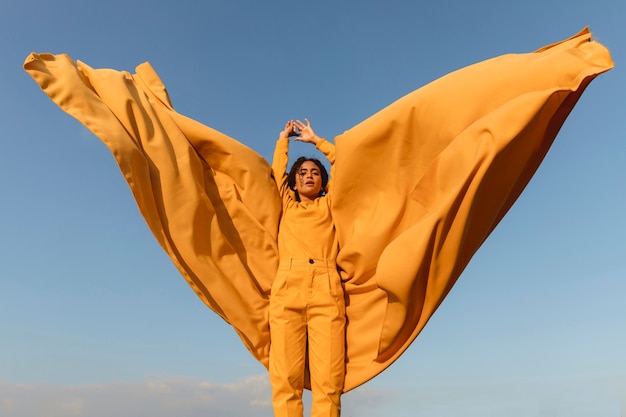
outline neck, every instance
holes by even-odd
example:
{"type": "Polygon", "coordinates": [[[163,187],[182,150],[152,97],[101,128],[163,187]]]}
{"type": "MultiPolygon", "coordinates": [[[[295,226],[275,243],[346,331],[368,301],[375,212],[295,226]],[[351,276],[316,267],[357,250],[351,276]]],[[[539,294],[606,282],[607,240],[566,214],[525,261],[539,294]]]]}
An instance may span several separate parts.
{"type": "Polygon", "coordinates": [[[316,198],[311,198],[300,194],[300,201],[303,203],[310,203],[314,201],[315,199],[316,198]]]}

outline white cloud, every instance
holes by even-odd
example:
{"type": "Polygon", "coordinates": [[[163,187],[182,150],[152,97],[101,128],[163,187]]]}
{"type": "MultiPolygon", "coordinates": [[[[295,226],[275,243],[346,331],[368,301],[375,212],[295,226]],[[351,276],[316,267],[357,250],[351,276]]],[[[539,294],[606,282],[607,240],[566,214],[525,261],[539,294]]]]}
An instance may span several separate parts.
{"type": "Polygon", "coordinates": [[[14,384],[0,381],[0,415],[4,417],[85,417],[132,417],[148,415],[152,417],[204,417],[208,416],[235,417],[254,415],[261,417],[272,417],[271,400],[271,392],[267,375],[248,377],[234,384],[220,384],[183,378],[135,383],[119,382],[105,384],[81,386],[61,386],[44,383],[26,384],[14,384]]]}
{"type": "MultiPolygon", "coordinates": [[[[618,377],[578,380],[571,376],[551,379],[507,380],[482,379],[437,381],[418,378],[414,380],[393,380],[381,385],[384,380],[367,384],[343,396],[343,414],[347,417],[363,417],[427,415],[433,417],[446,417],[462,415],[499,415],[527,417],[541,417],[557,415],[607,417],[623,414],[626,401],[623,379],[618,377]]],[[[230,385],[188,378],[170,377],[135,383],[123,382],[81,386],[63,386],[44,383],[22,384],[0,382],[0,417],[7,417],[213,417],[272,417],[271,391],[267,374],[246,378],[230,385]]],[[[306,392],[304,398],[306,417],[310,406],[311,394],[306,392]]]]}
{"type": "MultiPolygon", "coordinates": [[[[171,377],[141,382],[113,382],[105,384],[78,386],[64,386],[45,383],[17,384],[0,381],[0,417],[139,417],[143,416],[158,417],[245,417],[253,415],[257,417],[272,417],[271,390],[267,374],[245,378],[233,384],[222,384],[183,377],[171,377]]],[[[381,404],[387,403],[394,398],[391,393],[362,387],[344,396],[342,400],[346,416],[378,416],[381,404]]],[[[309,391],[304,394],[305,416],[309,415],[309,411],[311,396],[309,391]]]]}
{"type": "MultiPolygon", "coordinates": [[[[580,417],[604,417],[625,416],[626,394],[624,380],[612,377],[582,379],[571,376],[531,378],[522,379],[513,377],[505,379],[473,378],[468,380],[454,379],[437,380],[418,377],[413,380],[386,380],[385,388],[381,389],[380,381],[375,381],[370,385],[379,395],[384,394],[382,401],[374,400],[371,405],[361,403],[366,399],[358,399],[357,403],[366,408],[361,412],[353,414],[362,417],[389,415],[398,417],[421,416],[437,417],[468,416],[547,417],[557,416],[580,417]]],[[[344,396],[344,405],[351,406],[346,400],[351,394],[344,396]]]]}

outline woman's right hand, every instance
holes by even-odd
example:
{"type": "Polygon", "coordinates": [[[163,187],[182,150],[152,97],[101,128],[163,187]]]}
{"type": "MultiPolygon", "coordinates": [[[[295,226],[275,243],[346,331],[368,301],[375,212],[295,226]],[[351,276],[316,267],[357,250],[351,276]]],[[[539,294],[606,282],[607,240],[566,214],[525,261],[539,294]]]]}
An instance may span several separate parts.
{"type": "Polygon", "coordinates": [[[292,134],[295,130],[295,124],[293,120],[291,120],[286,123],[284,130],[281,131],[279,135],[279,139],[288,139],[292,134]]]}

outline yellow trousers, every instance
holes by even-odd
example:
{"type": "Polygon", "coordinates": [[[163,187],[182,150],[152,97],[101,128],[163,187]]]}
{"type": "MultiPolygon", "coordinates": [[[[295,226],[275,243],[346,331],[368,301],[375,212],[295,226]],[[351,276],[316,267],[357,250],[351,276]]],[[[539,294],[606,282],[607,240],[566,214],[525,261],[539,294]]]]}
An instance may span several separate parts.
{"type": "Polygon", "coordinates": [[[303,417],[302,399],[307,361],[310,374],[312,397],[311,417],[334,417],[340,415],[340,398],[343,388],[345,369],[345,306],[343,292],[335,261],[311,259],[290,259],[281,261],[277,275],[271,291],[269,316],[271,340],[269,364],[269,371],[272,388],[272,399],[275,417],[303,417]]]}

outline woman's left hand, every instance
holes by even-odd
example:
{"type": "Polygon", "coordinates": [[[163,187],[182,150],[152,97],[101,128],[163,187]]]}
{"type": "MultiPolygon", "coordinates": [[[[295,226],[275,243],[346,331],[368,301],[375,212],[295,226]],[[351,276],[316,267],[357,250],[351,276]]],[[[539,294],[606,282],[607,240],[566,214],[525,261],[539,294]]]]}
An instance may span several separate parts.
{"type": "Polygon", "coordinates": [[[299,120],[295,120],[294,124],[298,129],[300,133],[300,136],[296,137],[295,140],[313,144],[317,146],[317,144],[321,138],[316,134],[312,128],[309,120],[305,118],[306,124],[299,120]]]}

